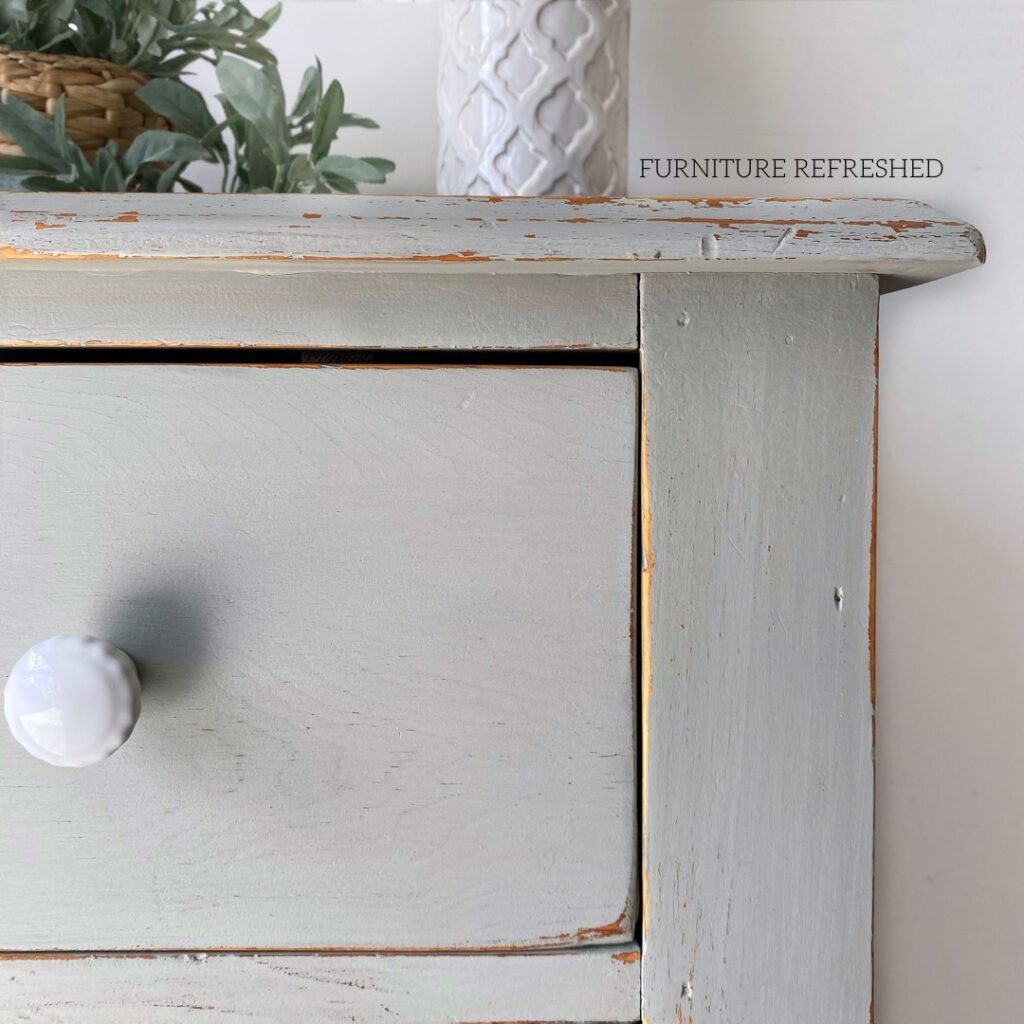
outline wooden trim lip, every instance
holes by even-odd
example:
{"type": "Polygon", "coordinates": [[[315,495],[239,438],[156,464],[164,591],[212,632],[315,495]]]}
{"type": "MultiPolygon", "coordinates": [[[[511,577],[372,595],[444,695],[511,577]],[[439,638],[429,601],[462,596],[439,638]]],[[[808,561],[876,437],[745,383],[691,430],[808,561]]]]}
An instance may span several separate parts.
{"type": "Polygon", "coordinates": [[[984,263],[984,241],[976,228],[918,202],[895,199],[585,198],[417,197],[413,196],[87,195],[11,193],[0,198],[0,261],[65,260],[86,264],[110,260],[211,261],[261,273],[294,272],[298,269],[509,273],[603,274],[672,271],[848,272],[878,274],[889,289],[943,277],[984,263]]]}
{"type": "Polygon", "coordinates": [[[624,941],[620,944],[592,945],[585,944],[543,947],[417,948],[372,949],[317,947],[191,947],[123,949],[76,949],[0,950],[0,963],[15,961],[103,959],[112,960],[135,959],[190,958],[203,960],[215,957],[294,957],[347,958],[352,960],[421,958],[472,959],[543,957],[557,958],[595,952],[602,956],[609,955],[613,961],[624,963],[640,962],[640,947],[636,941],[624,941]]]}
{"type": "Polygon", "coordinates": [[[51,1020],[101,1021],[105,1024],[180,1024],[181,1020],[232,1021],[261,1024],[301,1021],[305,1024],[332,1024],[344,1020],[400,1020],[425,1024],[539,1022],[630,1024],[640,1017],[639,950],[633,945],[563,952],[559,955],[475,956],[325,956],[208,954],[77,955],[8,959],[3,962],[4,982],[0,989],[0,1019],[42,1023],[51,1020]]]}
{"type": "Polygon", "coordinates": [[[331,269],[297,273],[259,273],[253,260],[244,265],[250,272],[238,272],[230,262],[139,259],[120,260],[9,260],[0,272],[0,343],[4,346],[69,346],[151,348],[320,349],[425,352],[625,352],[637,349],[636,282],[632,276],[604,277],[549,275],[455,275],[448,273],[349,273],[331,269]]]}

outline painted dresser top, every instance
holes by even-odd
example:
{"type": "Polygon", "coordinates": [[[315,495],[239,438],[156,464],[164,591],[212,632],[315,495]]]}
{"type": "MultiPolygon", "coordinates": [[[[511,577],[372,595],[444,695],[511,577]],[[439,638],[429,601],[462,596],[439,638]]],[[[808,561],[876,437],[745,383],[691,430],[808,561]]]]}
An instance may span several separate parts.
{"type": "Polygon", "coordinates": [[[0,196],[0,259],[149,260],[255,262],[262,272],[328,265],[333,269],[580,274],[656,272],[829,272],[878,274],[886,291],[938,278],[980,265],[986,257],[982,237],[975,227],[914,201],[892,199],[590,198],[493,198],[390,196],[156,195],[10,193],[0,196]]]}

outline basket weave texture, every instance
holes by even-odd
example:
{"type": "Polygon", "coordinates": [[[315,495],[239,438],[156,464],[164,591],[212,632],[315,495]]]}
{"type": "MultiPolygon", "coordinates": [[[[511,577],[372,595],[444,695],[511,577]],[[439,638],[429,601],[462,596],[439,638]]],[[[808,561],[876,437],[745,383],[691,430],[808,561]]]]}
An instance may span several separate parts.
{"type": "MultiPolygon", "coordinates": [[[[58,101],[63,95],[67,136],[75,141],[90,160],[110,140],[117,140],[122,152],[138,134],[150,129],[168,129],[171,125],[134,96],[135,91],[149,80],[145,74],[99,58],[11,50],[0,44],[0,100],[13,95],[52,118],[58,101]]],[[[0,154],[24,155],[21,149],[7,136],[0,132],[0,154]]]]}

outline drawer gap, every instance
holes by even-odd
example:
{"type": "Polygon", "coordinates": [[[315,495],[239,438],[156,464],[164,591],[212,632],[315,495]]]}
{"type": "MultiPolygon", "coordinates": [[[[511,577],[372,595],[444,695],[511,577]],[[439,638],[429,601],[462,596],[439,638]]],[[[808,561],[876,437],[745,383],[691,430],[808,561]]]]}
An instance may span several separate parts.
{"type": "Polygon", "coordinates": [[[473,351],[417,348],[399,349],[356,349],[232,348],[190,347],[171,348],[46,346],[32,348],[0,347],[0,362],[8,364],[73,363],[96,364],[168,364],[285,366],[310,365],[443,366],[506,366],[639,367],[639,353],[635,351],[557,349],[543,350],[482,349],[473,351]]]}

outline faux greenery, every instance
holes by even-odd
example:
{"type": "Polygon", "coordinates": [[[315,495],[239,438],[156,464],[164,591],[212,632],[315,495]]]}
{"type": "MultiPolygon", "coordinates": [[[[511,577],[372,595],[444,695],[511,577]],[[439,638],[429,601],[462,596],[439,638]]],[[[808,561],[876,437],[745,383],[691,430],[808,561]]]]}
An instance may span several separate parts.
{"type": "MultiPolygon", "coordinates": [[[[239,59],[224,57],[216,67],[221,92],[218,98],[226,114],[226,125],[233,141],[233,176],[227,187],[231,191],[309,192],[358,192],[358,183],[383,183],[387,173],[394,170],[393,162],[375,157],[356,158],[329,153],[341,127],[377,128],[373,120],[346,113],[344,94],[339,81],[330,81],[325,90],[320,62],[306,70],[299,93],[291,110],[287,112],[285,96],[275,67],[258,68],[239,59]]],[[[151,82],[146,89],[160,90],[171,83],[151,82]]],[[[154,109],[170,116],[160,97],[154,109]]]]}
{"type": "Polygon", "coordinates": [[[152,130],[139,134],[122,155],[114,141],[101,149],[92,163],[87,160],[78,145],[66,136],[63,98],[59,101],[52,121],[23,102],[13,98],[0,105],[0,130],[15,140],[26,156],[0,156],[0,169],[23,173],[16,183],[19,188],[37,191],[80,191],[113,192],[132,191],[169,192],[178,183],[191,190],[199,190],[182,176],[182,170],[190,161],[210,159],[210,152],[200,142],[184,133],[152,130]]]}
{"type": "Polygon", "coordinates": [[[259,41],[279,17],[280,4],[261,17],[252,15],[241,0],[210,0],[201,4],[193,0],[0,0],[0,43],[15,49],[102,58],[154,77],[175,76],[197,60],[217,61],[222,53],[232,53],[259,63],[274,63],[274,56],[259,41]]]}
{"type": "Polygon", "coordinates": [[[198,4],[193,0],[0,0],[0,41],[19,48],[102,57],[155,76],[135,93],[138,98],[173,124],[175,131],[143,131],[123,153],[116,142],[107,143],[90,163],[76,143],[68,138],[62,99],[52,121],[14,96],[0,104],[0,131],[14,140],[25,156],[0,156],[0,174],[17,175],[15,186],[32,190],[166,192],[176,188],[199,189],[185,174],[193,161],[213,161],[222,165],[222,190],[238,192],[357,192],[361,183],[383,183],[395,164],[380,157],[352,157],[330,152],[342,128],[378,128],[373,120],[346,112],[343,88],[335,79],[325,85],[320,62],[307,69],[295,101],[289,109],[273,55],[257,41],[277,19],[279,6],[261,19],[253,17],[239,0],[198,4]],[[181,80],[181,70],[199,58],[215,64],[222,116],[215,118],[201,94],[181,80]]]}

